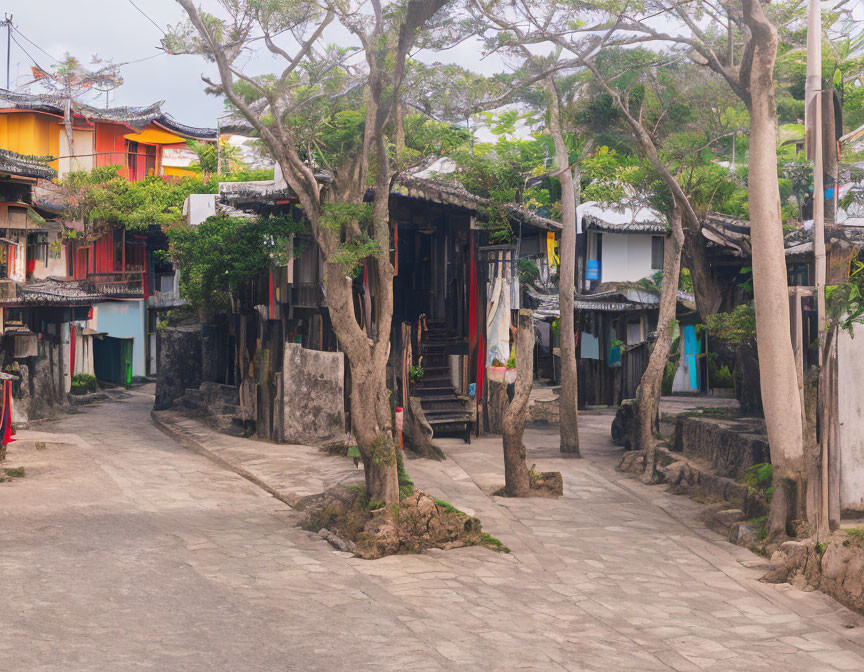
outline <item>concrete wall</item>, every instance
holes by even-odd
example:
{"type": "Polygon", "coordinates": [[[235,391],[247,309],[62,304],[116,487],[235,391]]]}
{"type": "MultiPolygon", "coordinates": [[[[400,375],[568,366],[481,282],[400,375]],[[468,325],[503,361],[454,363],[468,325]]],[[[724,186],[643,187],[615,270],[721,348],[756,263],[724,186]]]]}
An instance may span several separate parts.
{"type": "Polygon", "coordinates": [[[315,445],[341,439],[345,432],[344,395],[344,355],[339,352],[325,352],[306,349],[298,344],[285,343],[283,374],[283,433],[281,440],[287,443],[315,445]]]}
{"type": "Polygon", "coordinates": [[[838,339],[838,395],[839,399],[838,418],[839,423],[840,493],[841,510],[864,511],[864,411],[864,391],[860,382],[864,379],[864,325],[855,325],[856,338],[852,338],[846,331],[840,331],[838,339]]]}
{"type": "Polygon", "coordinates": [[[147,376],[145,347],[146,331],[146,308],[144,299],[102,301],[94,306],[94,317],[87,325],[99,332],[112,337],[124,339],[133,338],[133,376],[147,376]]]}
{"type": "Polygon", "coordinates": [[[651,235],[643,233],[635,234],[612,234],[604,233],[602,237],[601,282],[633,282],[652,275],[655,271],[651,266],[651,235]]]}

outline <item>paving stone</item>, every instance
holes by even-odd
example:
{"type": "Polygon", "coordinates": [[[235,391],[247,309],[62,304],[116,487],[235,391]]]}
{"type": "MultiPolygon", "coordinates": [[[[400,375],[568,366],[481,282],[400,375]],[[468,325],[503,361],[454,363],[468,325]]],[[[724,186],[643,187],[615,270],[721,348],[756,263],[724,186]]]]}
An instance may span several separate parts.
{"type": "MultiPolygon", "coordinates": [[[[327,542],[296,527],[297,513],[252,482],[183,447],[154,427],[149,415],[152,397],[133,393],[125,399],[87,406],[82,412],[41,424],[10,447],[10,463],[27,467],[27,478],[0,487],[0,660],[15,660],[15,670],[320,670],[578,670],[582,672],[677,670],[864,670],[864,628],[846,629],[842,624],[861,621],[824,595],[796,593],[758,583],[753,554],[733,547],[699,523],[700,505],[627,478],[613,470],[621,452],[608,441],[611,413],[591,412],[580,416],[584,460],[560,459],[554,428],[530,428],[525,436],[530,460],[540,470],[564,473],[564,498],[516,500],[488,496],[504,482],[500,438],[441,442],[450,459],[444,462],[408,461],[408,470],[419,486],[482,518],[485,528],[513,550],[510,556],[475,547],[363,562],[333,549],[327,542]]],[[[286,497],[314,493],[329,482],[363,477],[350,460],[327,456],[311,447],[278,445],[217,435],[193,420],[179,418],[181,428],[286,497]]]]}

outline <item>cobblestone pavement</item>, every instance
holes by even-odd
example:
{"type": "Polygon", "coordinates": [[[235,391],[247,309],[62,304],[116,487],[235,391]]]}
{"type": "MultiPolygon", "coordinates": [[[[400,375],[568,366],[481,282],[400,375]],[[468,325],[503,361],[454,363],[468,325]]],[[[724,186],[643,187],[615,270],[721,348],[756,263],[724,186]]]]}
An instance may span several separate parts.
{"type": "MultiPolygon", "coordinates": [[[[127,399],[93,406],[80,413],[42,424],[10,446],[8,466],[26,466],[28,476],[0,487],[0,670],[406,670],[679,670],[864,670],[864,626],[860,619],[821,594],[758,584],[757,557],[727,544],[694,522],[698,505],[616,474],[608,440],[609,414],[582,416],[583,461],[558,459],[554,430],[534,429],[527,434],[531,460],[538,468],[564,471],[566,495],[560,499],[504,500],[483,494],[501,483],[500,441],[442,442],[453,459],[442,462],[412,460],[407,466],[419,485],[482,517],[485,527],[514,550],[508,555],[477,548],[364,561],[334,551],[326,542],[295,527],[296,513],[251,482],[180,446],[154,426],[149,415],[152,397],[133,393],[127,399]]],[[[248,466],[278,474],[279,447],[240,441],[248,466]]],[[[331,477],[351,462],[310,452],[305,456],[331,477]]]]}

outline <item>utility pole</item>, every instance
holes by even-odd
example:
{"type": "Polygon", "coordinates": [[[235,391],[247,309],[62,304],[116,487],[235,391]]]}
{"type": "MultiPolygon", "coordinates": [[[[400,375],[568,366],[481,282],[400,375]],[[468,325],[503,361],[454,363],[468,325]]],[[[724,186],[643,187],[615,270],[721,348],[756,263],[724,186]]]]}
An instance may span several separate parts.
{"type": "Polygon", "coordinates": [[[831,393],[826,382],[826,367],[831,365],[824,351],[827,338],[826,329],[826,302],[825,295],[826,273],[824,163],[823,149],[822,34],[821,0],[808,0],[807,55],[805,89],[805,127],[810,135],[808,147],[811,151],[814,164],[813,217],[815,283],[817,312],[819,379],[817,411],[817,429],[821,455],[819,499],[817,521],[818,539],[825,539],[830,533],[829,502],[829,412],[829,398],[831,393]]]}
{"type": "Polygon", "coordinates": [[[221,118],[217,118],[217,136],[216,140],[217,158],[217,175],[221,176],[222,172],[221,149],[221,118]]]}
{"type": "Polygon", "coordinates": [[[7,28],[7,36],[6,81],[6,89],[10,90],[10,72],[11,50],[11,34],[13,14],[4,14],[5,18],[2,24],[7,28]]]}

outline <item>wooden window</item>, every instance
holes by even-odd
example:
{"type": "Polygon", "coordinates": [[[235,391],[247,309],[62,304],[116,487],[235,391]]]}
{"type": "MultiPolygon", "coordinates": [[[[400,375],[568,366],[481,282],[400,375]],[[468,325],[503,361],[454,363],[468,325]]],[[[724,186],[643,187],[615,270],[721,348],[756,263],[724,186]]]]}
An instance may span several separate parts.
{"type": "Polygon", "coordinates": [[[651,245],[651,268],[655,270],[661,270],[663,267],[664,245],[664,236],[652,236],[651,245]]]}

